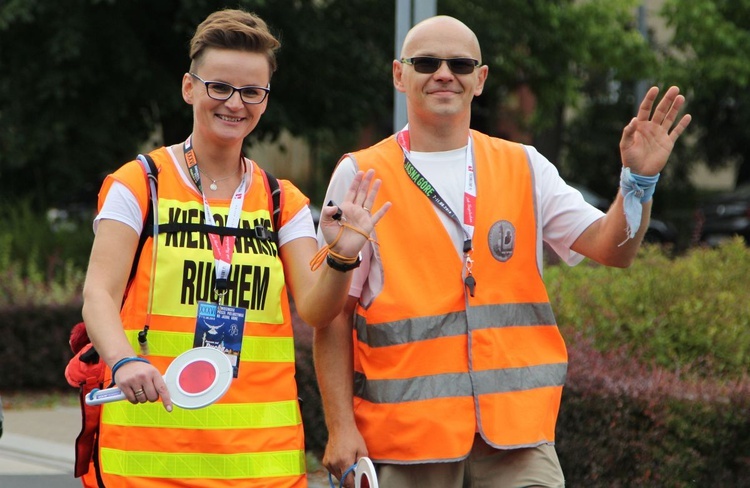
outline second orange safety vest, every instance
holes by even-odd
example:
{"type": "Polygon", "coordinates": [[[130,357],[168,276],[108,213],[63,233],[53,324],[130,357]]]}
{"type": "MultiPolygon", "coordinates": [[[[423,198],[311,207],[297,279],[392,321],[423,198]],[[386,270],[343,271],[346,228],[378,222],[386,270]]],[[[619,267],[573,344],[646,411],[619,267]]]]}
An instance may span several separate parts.
{"type": "Polygon", "coordinates": [[[366,442],[370,457],[379,462],[415,463],[458,460],[468,456],[477,430],[490,445],[500,448],[519,448],[554,442],[554,432],[567,366],[567,351],[555,322],[538,263],[536,204],[532,171],[524,146],[472,132],[477,192],[473,275],[476,280],[476,295],[470,298],[463,283],[463,262],[430,201],[405,174],[403,154],[393,136],[368,149],[350,155],[361,170],[372,168],[383,182],[374,207],[388,201],[395,203],[375,229],[380,246],[373,246],[373,266],[382,266],[383,286],[370,303],[360,303],[356,310],[354,410],[357,424],[366,442]]]}

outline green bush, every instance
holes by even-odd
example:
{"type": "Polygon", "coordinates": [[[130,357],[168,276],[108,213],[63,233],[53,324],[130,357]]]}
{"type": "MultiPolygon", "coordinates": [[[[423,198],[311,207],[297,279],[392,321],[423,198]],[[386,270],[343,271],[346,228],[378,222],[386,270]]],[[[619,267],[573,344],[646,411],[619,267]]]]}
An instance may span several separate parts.
{"type": "Polygon", "coordinates": [[[47,306],[66,305],[80,298],[84,277],[84,272],[75,268],[69,263],[57,271],[58,280],[48,281],[43,274],[31,264],[25,271],[21,271],[21,267],[17,262],[0,266],[0,311],[9,306],[31,306],[43,308],[47,306]]]}
{"type": "Polygon", "coordinates": [[[11,264],[22,277],[29,275],[41,275],[49,282],[60,280],[71,268],[81,270],[86,268],[94,236],[92,230],[93,210],[60,210],[54,209],[44,212],[33,209],[29,202],[24,202],[12,204],[0,202],[0,271],[5,271],[11,264]]]}
{"type": "Polygon", "coordinates": [[[571,268],[564,265],[551,266],[546,269],[545,280],[558,324],[565,337],[576,331],[591,341],[597,350],[604,351],[625,348],[629,354],[646,364],[654,364],[688,375],[718,378],[739,378],[747,374],[750,363],[750,289],[746,281],[750,273],[750,251],[739,237],[716,249],[698,248],[689,250],[684,256],[671,259],[657,246],[644,246],[634,264],[626,270],[603,267],[590,262],[571,268]]]}
{"type": "Polygon", "coordinates": [[[750,269],[750,251],[739,238],[717,249],[694,248],[683,256],[671,259],[657,246],[644,246],[633,266],[624,270],[604,267],[588,262],[574,268],[563,265],[547,267],[545,279],[560,329],[567,340],[570,357],[568,374],[557,430],[557,449],[569,486],[606,487],[644,486],[701,487],[750,486],[750,380],[747,373],[750,362],[750,290],[745,283],[750,269]]]}
{"type": "Polygon", "coordinates": [[[85,267],[93,240],[93,234],[90,230],[90,222],[84,223],[85,219],[61,218],[50,218],[45,214],[33,211],[27,202],[12,206],[0,203],[0,307],[17,306],[31,306],[64,305],[80,299],[85,267]]]}
{"type": "Polygon", "coordinates": [[[720,381],[709,379],[686,380],[673,372],[659,367],[645,367],[622,350],[604,353],[595,351],[585,339],[575,336],[569,349],[570,363],[557,429],[557,450],[568,486],[605,487],[647,486],[672,487],[718,487],[750,486],[750,380],[720,381]]]}
{"type": "Polygon", "coordinates": [[[73,301],[64,305],[57,304],[44,306],[26,305],[11,305],[0,308],[0,332],[3,339],[3,353],[0,357],[0,371],[6,372],[0,376],[0,390],[71,390],[64,376],[65,368],[73,353],[68,343],[72,326],[81,320],[81,301],[73,301]]]}

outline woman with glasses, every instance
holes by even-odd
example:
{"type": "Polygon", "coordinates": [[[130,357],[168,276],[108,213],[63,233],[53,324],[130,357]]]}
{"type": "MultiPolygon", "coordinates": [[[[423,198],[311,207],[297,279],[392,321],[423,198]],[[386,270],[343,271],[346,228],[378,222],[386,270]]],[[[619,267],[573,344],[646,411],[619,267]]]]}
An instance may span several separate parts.
{"type": "Polygon", "coordinates": [[[85,486],[130,487],[203,487],[306,487],[304,441],[294,376],[295,370],[289,290],[302,320],[315,327],[326,325],[344,305],[352,271],[359,263],[358,253],[389,205],[370,213],[379,185],[372,172],[358,174],[345,197],[321,211],[320,228],[328,244],[319,251],[307,198],[288,181],[274,179],[243,153],[244,142],[268,107],[272,73],[276,70],[275,52],[280,45],[261,18],[240,10],[215,11],[198,26],[190,45],[191,66],[182,79],[182,97],[193,109],[193,129],[184,140],[148,153],[156,167],[156,196],[150,188],[143,164],[136,159],[107,177],[101,191],[92,252],[84,290],[83,314],[91,341],[107,367],[104,383],[115,382],[128,400],[103,404],[92,467],[83,479],[85,486]],[[210,371],[198,379],[182,373],[170,392],[162,376],[174,358],[190,348],[215,347],[228,355],[232,365],[232,386],[214,405],[200,409],[172,408],[171,395],[200,396],[201,392],[189,385],[215,383],[210,371]],[[146,224],[150,214],[157,225],[146,224]]]}

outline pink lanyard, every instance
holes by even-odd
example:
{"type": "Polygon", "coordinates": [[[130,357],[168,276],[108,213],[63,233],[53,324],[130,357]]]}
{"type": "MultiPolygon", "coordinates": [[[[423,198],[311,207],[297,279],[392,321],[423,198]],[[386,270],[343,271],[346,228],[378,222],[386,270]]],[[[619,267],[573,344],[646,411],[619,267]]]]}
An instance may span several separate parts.
{"type": "Polygon", "coordinates": [[[468,137],[465,171],[464,206],[463,219],[461,220],[429,182],[410,161],[410,138],[407,126],[396,134],[396,139],[404,154],[404,168],[411,181],[443,212],[460,225],[463,230],[465,239],[463,246],[466,274],[464,280],[466,286],[471,296],[474,296],[476,281],[472,274],[473,261],[472,257],[473,249],[473,239],[476,211],[476,184],[474,168],[472,141],[471,136],[468,137]]]}
{"type": "MultiPolygon", "coordinates": [[[[216,282],[214,292],[220,302],[228,290],[228,278],[231,267],[231,262],[234,250],[235,236],[227,235],[222,239],[218,234],[209,233],[208,237],[210,241],[215,261],[216,282]]],[[[191,176],[201,194],[203,202],[205,222],[210,226],[216,226],[208,201],[202,189],[199,169],[196,156],[191,143],[190,135],[183,145],[187,165],[191,176]]],[[[226,228],[237,228],[244,200],[247,183],[247,174],[245,170],[241,181],[232,198],[226,224],[226,228]]]]}

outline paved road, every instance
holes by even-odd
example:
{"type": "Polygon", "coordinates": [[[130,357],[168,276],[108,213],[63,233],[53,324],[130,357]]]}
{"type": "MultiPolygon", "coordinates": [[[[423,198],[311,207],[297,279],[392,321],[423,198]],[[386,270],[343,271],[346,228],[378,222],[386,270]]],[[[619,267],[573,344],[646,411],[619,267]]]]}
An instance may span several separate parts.
{"type": "Polygon", "coordinates": [[[0,485],[4,488],[80,488],[80,482],[73,478],[72,469],[74,458],[73,444],[80,427],[80,411],[78,407],[60,407],[56,408],[32,409],[21,411],[5,409],[4,433],[0,441],[0,485]]]}
{"type": "MultiPolygon", "coordinates": [[[[54,408],[34,408],[23,410],[5,409],[4,433],[0,441],[0,488],[81,488],[80,481],[73,477],[74,451],[74,441],[80,430],[81,424],[81,416],[79,407],[58,407],[54,408]]],[[[309,488],[329,488],[327,477],[320,473],[314,473],[309,476],[309,488]]]]}

